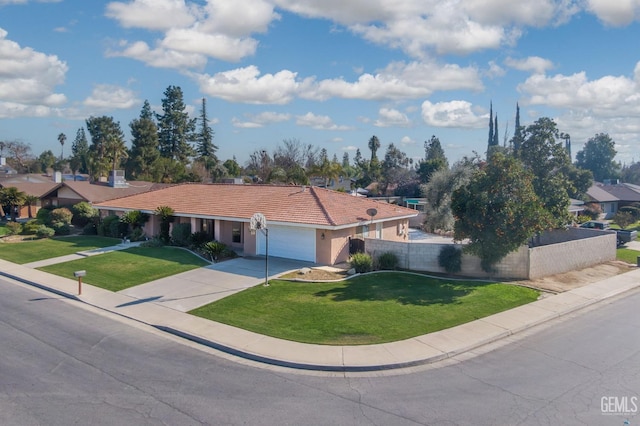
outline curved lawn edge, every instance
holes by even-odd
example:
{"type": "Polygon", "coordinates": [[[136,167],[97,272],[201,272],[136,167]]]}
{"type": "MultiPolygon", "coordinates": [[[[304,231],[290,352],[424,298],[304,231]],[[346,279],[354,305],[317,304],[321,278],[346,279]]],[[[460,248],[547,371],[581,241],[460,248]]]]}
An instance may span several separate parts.
{"type": "Polygon", "coordinates": [[[366,345],[395,342],[446,329],[523,305],[539,299],[539,291],[518,285],[484,280],[471,280],[426,276],[422,274],[399,271],[385,271],[354,276],[338,281],[308,283],[297,281],[271,280],[269,287],[256,286],[191,311],[193,315],[272,337],[303,343],[327,345],[366,345]]]}

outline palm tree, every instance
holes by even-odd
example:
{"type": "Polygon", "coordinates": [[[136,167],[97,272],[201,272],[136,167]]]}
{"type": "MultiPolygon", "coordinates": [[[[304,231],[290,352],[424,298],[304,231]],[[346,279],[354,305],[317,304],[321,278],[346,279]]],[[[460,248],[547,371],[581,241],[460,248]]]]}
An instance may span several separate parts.
{"type": "Polygon", "coordinates": [[[28,218],[31,219],[33,218],[32,210],[32,206],[36,206],[40,198],[34,195],[26,195],[24,201],[28,208],[28,218]]]}
{"type": "Polygon", "coordinates": [[[5,206],[9,206],[10,210],[11,220],[14,221],[16,220],[16,216],[17,210],[20,206],[24,205],[25,201],[26,194],[20,191],[15,187],[8,187],[0,190],[0,204],[5,206]]]}
{"type": "Polygon", "coordinates": [[[174,211],[171,207],[167,206],[158,206],[155,211],[154,214],[160,217],[161,224],[160,225],[160,239],[167,245],[170,241],[170,236],[169,234],[170,224],[173,220],[174,211]]]}
{"type": "Polygon", "coordinates": [[[67,138],[65,134],[64,133],[60,133],[58,136],[58,140],[61,145],[61,153],[60,160],[62,161],[64,157],[63,154],[63,147],[65,142],[67,138]]]}

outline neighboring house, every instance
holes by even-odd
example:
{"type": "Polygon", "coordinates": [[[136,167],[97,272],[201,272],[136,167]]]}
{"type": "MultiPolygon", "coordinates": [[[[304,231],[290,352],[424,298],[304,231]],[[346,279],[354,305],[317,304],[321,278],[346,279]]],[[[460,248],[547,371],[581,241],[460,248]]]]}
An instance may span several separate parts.
{"type": "MultiPolygon", "coordinates": [[[[0,180],[0,187],[3,188],[14,187],[24,194],[38,197],[38,201],[30,206],[32,218],[36,216],[37,212],[42,206],[41,197],[59,184],[52,182],[39,182],[23,181],[15,180],[17,181],[0,180]]],[[[29,206],[25,204],[17,210],[16,218],[29,218],[29,206]]]]}
{"type": "Polygon", "coordinates": [[[92,203],[97,203],[116,198],[124,197],[163,188],[169,185],[142,181],[135,181],[127,182],[126,185],[116,186],[106,182],[99,182],[91,183],[87,181],[64,181],[42,196],[42,200],[43,206],[49,206],[53,207],[64,206],[71,206],[80,202],[84,201],[92,203]]]}
{"type": "Polygon", "coordinates": [[[174,211],[175,223],[190,223],[192,232],[207,232],[209,236],[249,255],[263,255],[266,251],[265,235],[261,232],[251,235],[249,227],[250,218],[256,213],[263,213],[267,219],[269,255],[326,264],[340,263],[348,260],[350,240],[354,238],[376,238],[393,241],[407,241],[409,219],[419,212],[404,207],[353,196],[348,194],[316,187],[294,186],[199,184],[182,184],[162,189],[94,204],[103,216],[109,214],[121,214],[126,211],[139,210],[152,215],[151,219],[145,226],[145,231],[148,236],[158,235],[160,228],[159,218],[153,214],[158,206],[170,206],[174,211]],[[372,209],[376,210],[375,216],[370,216],[372,209]]]}
{"type": "Polygon", "coordinates": [[[587,192],[587,195],[591,201],[599,203],[606,219],[612,218],[616,214],[620,207],[626,206],[635,203],[640,202],[640,186],[626,183],[620,183],[615,181],[611,183],[594,183],[587,192]]]}

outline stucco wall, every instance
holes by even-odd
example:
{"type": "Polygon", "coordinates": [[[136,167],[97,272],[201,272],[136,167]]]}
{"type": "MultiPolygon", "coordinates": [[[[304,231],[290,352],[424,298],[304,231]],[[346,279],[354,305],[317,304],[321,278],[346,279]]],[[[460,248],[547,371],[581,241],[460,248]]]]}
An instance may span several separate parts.
{"type": "MultiPolygon", "coordinates": [[[[463,254],[461,275],[481,278],[486,277],[510,279],[533,279],[596,265],[616,258],[616,238],[615,233],[590,231],[585,234],[581,230],[576,233],[572,231],[563,233],[566,238],[574,238],[573,240],[531,248],[523,246],[517,251],[511,253],[495,266],[495,271],[489,274],[481,270],[479,257],[463,254]],[[580,239],[575,238],[579,233],[580,239]]],[[[415,243],[379,240],[367,238],[365,242],[365,251],[375,257],[385,252],[393,252],[398,256],[400,268],[419,271],[445,273],[444,269],[438,265],[438,255],[445,244],[415,243]]],[[[558,240],[559,236],[555,234],[554,239],[558,240]]]]}

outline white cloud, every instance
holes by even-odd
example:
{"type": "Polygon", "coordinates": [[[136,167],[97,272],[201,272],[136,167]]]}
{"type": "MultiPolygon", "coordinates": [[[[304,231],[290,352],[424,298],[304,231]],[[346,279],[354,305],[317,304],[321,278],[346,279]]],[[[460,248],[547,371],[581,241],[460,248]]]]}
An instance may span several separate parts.
{"type": "Polygon", "coordinates": [[[411,125],[411,122],[407,116],[407,115],[395,109],[387,108],[381,108],[379,111],[378,119],[374,122],[374,126],[379,127],[407,127],[411,125]]]}
{"type": "Polygon", "coordinates": [[[553,62],[549,60],[536,56],[532,56],[524,59],[516,59],[509,57],[505,60],[505,63],[508,67],[522,71],[531,72],[538,74],[543,74],[554,67],[553,62]]]}
{"type": "Polygon", "coordinates": [[[241,102],[253,104],[285,104],[291,102],[301,86],[306,83],[301,83],[296,80],[296,73],[286,70],[279,71],[275,74],[268,74],[260,75],[259,69],[254,65],[243,68],[239,68],[219,73],[212,76],[206,74],[194,75],[202,92],[210,96],[217,97],[232,102],[241,102]]]}
{"type": "Polygon", "coordinates": [[[637,138],[640,128],[637,118],[640,114],[640,61],[635,66],[632,77],[620,76],[606,76],[590,81],[585,72],[568,75],[559,74],[554,76],[536,75],[530,77],[517,88],[525,97],[521,104],[556,108],[559,112],[556,121],[560,129],[564,129],[571,134],[574,145],[602,132],[610,134],[616,142],[616,148],[621,143],[618,156],[623,159],[631,159],[637,156],[628,145],[632,143],[636,146],[637,138]]]}
{"type": "Polygon", "coordinates": [[[404,146],[408,145],[412,145],[416,144],[416,141],[412,139],[412,138],[408,136],[401,137],[400,144],[404,146]]]}
{"type": "Polygon", "coordinates": [[[119,86],[103,84],[100,84],[95,86],[90,96],[85,99],[83,103],[88,107],[106,111],[114,109],[129,109],[139,105],[140,101],[131,90],[119,86]]]}
{"type": "Polygon", "coordinates": [[[56,86],[64,83],[66,73],[68,69],[67,64],[54,55],[49,55],[36,51],[28,47],[22,47],[17,43],[6,38],[8,33],[0,27],[0,103],[0,116],[7,117],[30,116],[41,116],[51,112],[50,107],[58,107],[67,102],[66,95],[53,92],[56,86]]]}
{"type": "Polygon", "coordinates": [[[310,112],[309,112],[304,115],[296,116],[296,124],[300,126],[310,127],[317,130],[328,130],[332,131],[345,130],[351,130],[350,126],[336,125],[329,116],[321,115],[316,115],[310,112]]]}
{"type": "Polygon", "coordinates": [[[458,100],[453,101],[436,103],[434,104],[428,101],[423,102],[422,107],[422,116],[425,122],[429,125],[437,127],[474,128],[480,128],[486,125],[488,118],[488,114],[478,115],[473,111],[472,104],[466,101],[458,100]]]}
{"type": "Polygon", "coordinates": [[[257,47],[257,40],[250,38],[236,38],[221,34],[209,34],[193,29],[174,29],[167,32],[165,37],[161,43],[162,47],[170,52],[179,52],[183,54],[199,54],[229,62],[236,62],[247,56],[254,54],[257,47]]]}
{"type": "Polygon", "coordinates": [[[353,0],[347,1],[327,0],[275,0],[276,4],[283,9],[308,17],[328,19],[345,26],[355,33],[370,41],[393,48],[397,48],[416,58],[425,58],[429,52],[465,54],[489,48],[494,49],[506,44],[512,44],[522,33],[520,28],[526,26],[542,27],[550,23],[561,23],[580,10],[573,0],[521,0],[517,2],[510,0],[466,0],[452,1],[430,0],[397,0],[392,2],[383,0],[353,0]]]}
{"type": "Polygon", "coordinates": [[[108,50],[105,54],[109,57],[124,57],[139,60],[150,66],[161,68],[203,68],[206,64],[207,60],[204,55],[195,53],[185,53],[167,49],[160,47],[152,49],[144,42],[140,41],[132,43],[120,41],[120,50],[108,50]]]}
{"type": "Polygon", "coordinates": [[[259,41],[249,36],[253,34],[266,32],[271,21],[280,18],[269,2],[262,0],[209,0],[203,5],[181,0],[134,0],[128,3],[120,2],[112,2],[107,5],[106,15],[116,20],[124,27],[135,27],[164,33],[162,37],[155,42],[156,47],[152,49],[145,40],[127,41],[120,52],[112,50],[108,55],[130,57],[144,62],[152,66],[176,68],[202,68],[209,57],[229,62],[236,62],[255,53],[259,41]]]}
{"type": "Polygon", "coordinates": [[[557,75],[550,77],[543,75],[534,75],[528,78],[525,82],[518,86],[518,90],[527,96],[526,103],[533,105],[544,105],[559,108],[585,110],[592,110],[600,116],[633,117],[640,113],[640,89],[638,79],[633,79],[623,76],[605,76],[599,79],[590,81],[587,77],[585,71],[571,75],[557,75]]]}
{"type": "Polygon", "coordinates": [[[260,128],[272,123],[277,123],[287,121],[291,119],[291,114],[285,113],[279,113],[267,111],[254,115],[248,114],[245,115],[245,120],[240,120],[235,117],[231,120],[234,127],[245,128],[260,128]]]}
{"type": "Polygon", "coordinates": [[[640,20],[640,0],[588,0],[587,9],[595,14],[600,20],[609,25],[616,26],[625,26],[636,20],[640,20]]]}
{"type": "Polygon", "coordinates": [[[107,4],[106,9],[106,16],[117,20],[123,27],[128,28],[136,27],[151,30],[167,30],[178,27],[187,27],[195,22],[197,13],[195,6],[189,7],[184,0],[134,0],[128,3],[120,2],[112,2],[107,4]]]}
{"type": "Polygon", "coordinates": [[[341,148],[344,151],[356,151],[358,148],[356,146],[350,145],[349,146],[345,146],[341,148]]]}
{"type": "Polygon", "coordinates": [[[309,87],[309,90],[301,94],[302,98],[317,100],[324,100],[334,97],[350,99],[375,100],[386,100],[414,98],[428,96],[436,91],[464,89],[478,91],[483,88],[477,69],[471,67],[463,68],[454,64],[441,65],[434,62],[394,62],[374,75],[366,73],[360,76],[356,82],[348,82],[341,78],[323,80],[309,87]]]}

